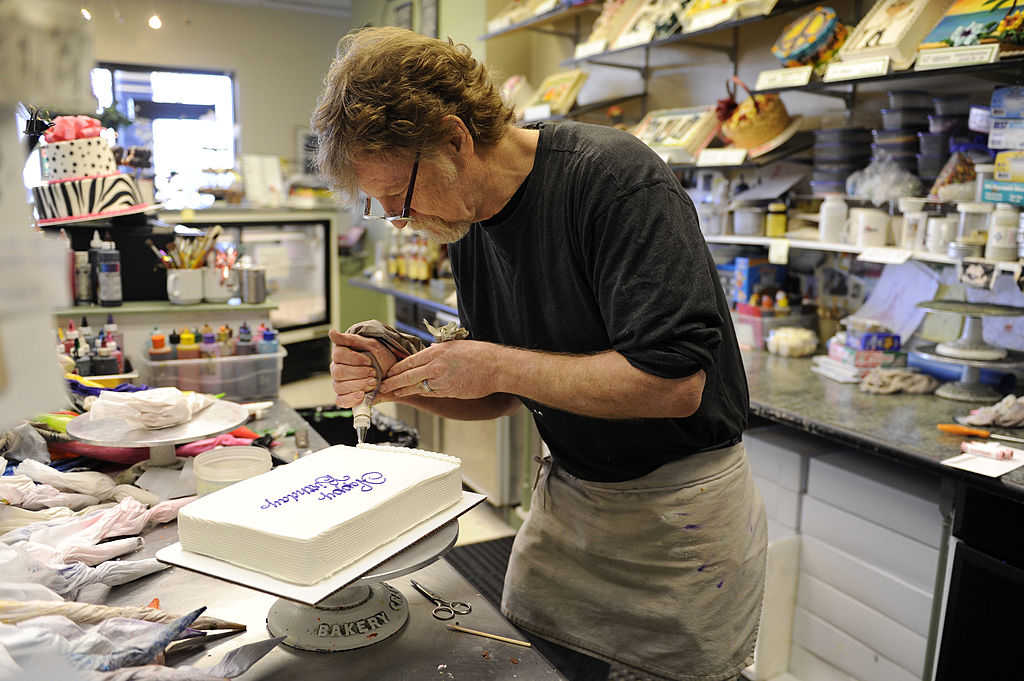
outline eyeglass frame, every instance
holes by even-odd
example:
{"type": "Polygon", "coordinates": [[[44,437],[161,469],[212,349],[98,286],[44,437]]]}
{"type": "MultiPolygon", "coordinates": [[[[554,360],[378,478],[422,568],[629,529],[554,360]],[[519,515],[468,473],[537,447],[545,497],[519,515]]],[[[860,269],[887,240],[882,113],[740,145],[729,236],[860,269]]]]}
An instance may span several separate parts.
{"type": "Polygon", "coordinates": [[[401,214],[397,215],[387,216],[374,215],[370,213],[372,200],[368,195],[365,200],[363,217],[380,219],[392,223],[400,221],[407,223],[411,222],[415,219],[410,216],[412,198],[420,160],[421,152],[417,150],[411,172],[410,179],[401,214]]]}

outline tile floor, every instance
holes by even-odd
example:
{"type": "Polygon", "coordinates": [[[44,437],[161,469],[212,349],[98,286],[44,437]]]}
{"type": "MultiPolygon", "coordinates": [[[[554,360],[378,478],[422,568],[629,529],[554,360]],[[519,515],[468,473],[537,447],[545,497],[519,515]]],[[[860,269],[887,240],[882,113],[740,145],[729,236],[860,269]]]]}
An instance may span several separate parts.
{"type": "MultiPolygon", "coordinates": [[[[461,517],[459,537],[457,545],[479,542],[514,535],[514,529],[506,523],[495,509],[484,502],[461,517]]],[[[302,408],[333,404],[334,395],[329,374],[323,373],[310,378],[282,385],[279,396],[294,408],[302,408]]]]}

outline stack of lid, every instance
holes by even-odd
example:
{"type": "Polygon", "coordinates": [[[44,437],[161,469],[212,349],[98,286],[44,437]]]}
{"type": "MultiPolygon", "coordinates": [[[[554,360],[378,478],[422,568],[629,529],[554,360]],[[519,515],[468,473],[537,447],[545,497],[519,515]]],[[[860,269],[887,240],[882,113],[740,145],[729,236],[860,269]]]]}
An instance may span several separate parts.
{"type": "Polygon", "coordinates": [[[967,132],[970,107],[969,99],[964,95],[945,95],[933,98],[935,113],[929,116],[929,131],[919,133],[920,151],[918,158],[918,173],[925,182],[932,182],[939,174],[951,154],[950,138],[967,132]]]}
{"type": "Polygon", "coordinates": [[[844,194],[847,176],[867,166],[869,161],[868,151],[871,135],[869,130],[861,128],[844,128],[842,129],[826,129],[814,131],[815,142],[813,149],[814,164],[811,185],[813,191],[816,195],[835,193],[844,194]]]}
{"type": "Polygon", "coordinates": [[[927,92],[911,90],[888,91],[889,108],[881,110],[883,122],[882,129],[874,130],[874,143],[872,147],[873,159],[889,158],[905,170],[916,174],[918,170],[919,141],[918,133],[928,129],[930,117],[934,114],[932,98],[927,92]]]}

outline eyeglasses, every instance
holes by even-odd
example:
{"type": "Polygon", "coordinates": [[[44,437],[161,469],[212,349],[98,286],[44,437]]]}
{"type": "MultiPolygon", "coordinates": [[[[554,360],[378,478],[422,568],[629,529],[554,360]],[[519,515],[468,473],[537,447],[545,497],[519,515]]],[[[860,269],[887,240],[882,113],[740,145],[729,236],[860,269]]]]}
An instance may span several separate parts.
{"type": "Polygon", "coordinates": [[[400,215],[384,216],[371,214],[371,198],[367,197],[365,201],[363,218],[375,218],[387,221],[397,227],[403,227],[413,221],[414,218],[410,216],[411,204],[420,158],[420,152],[417,151],[411,172],[410,180],[404,202],[402,211],[400,215]]]}

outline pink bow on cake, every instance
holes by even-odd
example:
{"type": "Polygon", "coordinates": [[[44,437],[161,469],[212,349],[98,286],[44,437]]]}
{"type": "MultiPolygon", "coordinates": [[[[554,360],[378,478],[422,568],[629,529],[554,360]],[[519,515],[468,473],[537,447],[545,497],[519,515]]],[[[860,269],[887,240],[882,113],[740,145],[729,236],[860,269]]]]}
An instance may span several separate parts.
{"type": "Polygon", "coordinates": [[[53,126],[47,130],[44,136],[46,141],[50,143],[95,137],[99,137],[102,127],[100,120],[84,115],[76,116],[59,116],[54,119],[53,126]]]}

